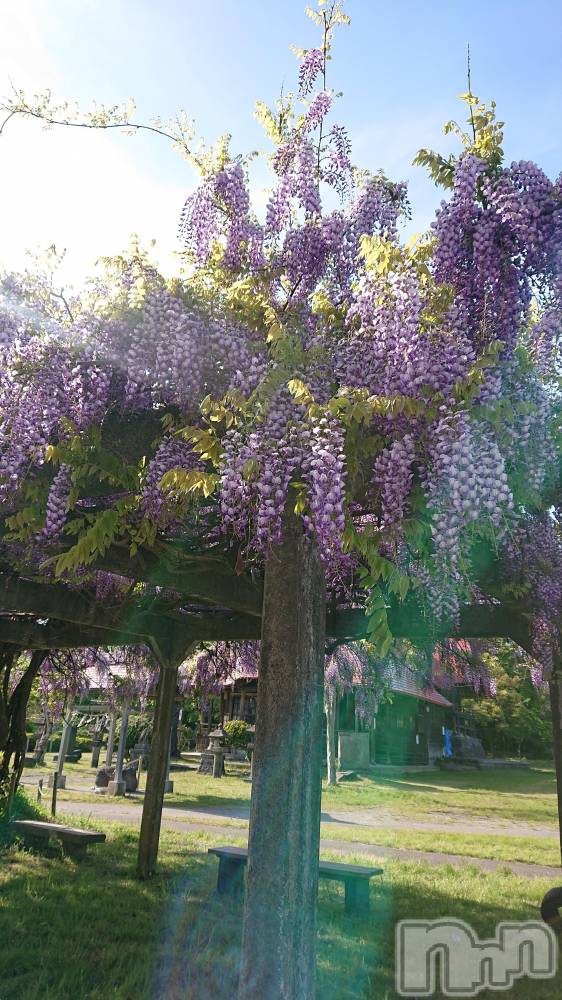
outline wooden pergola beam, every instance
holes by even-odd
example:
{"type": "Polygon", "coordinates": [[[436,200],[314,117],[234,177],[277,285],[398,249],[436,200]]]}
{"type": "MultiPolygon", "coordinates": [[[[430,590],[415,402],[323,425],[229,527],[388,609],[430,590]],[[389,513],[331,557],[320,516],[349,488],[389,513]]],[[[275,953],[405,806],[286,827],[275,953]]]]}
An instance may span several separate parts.
{"type": "Polygon", "coordinates": [[[217,556],[197,556],[187,554],[170,544],[161,543],[155,550],[141,549],[134,557],[130,556],[128,548],[113,546],[94,564],[96,568],[155,585],[168,588],[194,600],[228,608],[258,617],[261,616],[262,598],[262,584],[253,582],[247,573],[237,573],[227,561],[217,556]]]}

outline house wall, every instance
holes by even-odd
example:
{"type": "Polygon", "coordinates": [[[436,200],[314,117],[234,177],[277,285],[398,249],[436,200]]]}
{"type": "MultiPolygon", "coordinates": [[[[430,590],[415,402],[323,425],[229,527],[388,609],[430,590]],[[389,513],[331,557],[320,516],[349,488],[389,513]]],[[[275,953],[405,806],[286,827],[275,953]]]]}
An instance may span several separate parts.
{"type": "MultiPolygon", "coordinates": [[[[356,718],[354,693],[350,693],[339,699],[336,717],[336,746],[339,741],[339,733],[368,733],[369,759],[371,763],[400,765],[426,764],[443,752],[443,727],[454,728],[453,709],[439,706],[416,697],[393,691],[392,700],[380,705],[374,726],[367,726],[356,718]]],[[[221,716],[223,723],[232,719],[242,719],[254,726],[257,701],[257,681],[240,679],[222,692],[221,716]]],[[[345,741],[348,746],[353,746],[353,737],[345,741]]],[[[362,748],[361,761],[365,760],[364,748],[362,748]]],[[[347,763],[351,768],[354,764],[348,759],[347,763]]],[[[325,725],[323,744],[325,748],[325,725]]]]}
{"type": "Polygon", "coordinates": [[[251,726],[255,725],[257,701],[257,681],[251,681],[237,680],[232,687],[223,689],[221,713],[223,723],[234,719],[246,721],[251,726]]]}
{"type": "Polygon", "coordinates": [[[338,731],[351,731],[357,729],[369,732],[370,754],[371,763],[400,765],[426,764],[443,752],[443,726],[452,727],[452,710],[409,695],[393,692],[391,701],[381,704],[373,728],[356,722],[354,696],[352,692],[341,699],[337,721],[338,731]]]}

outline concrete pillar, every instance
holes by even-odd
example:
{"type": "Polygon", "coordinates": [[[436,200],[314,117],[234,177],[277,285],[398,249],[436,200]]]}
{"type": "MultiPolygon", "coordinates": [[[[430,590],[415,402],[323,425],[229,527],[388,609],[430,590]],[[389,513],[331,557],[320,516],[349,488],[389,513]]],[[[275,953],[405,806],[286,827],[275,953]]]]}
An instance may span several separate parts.
{"type": "Polygon", "coordinates": [[[126,748],[126,742],[130,707],[127,701],[123,707],[118,747],[116,760],[115,775],[113,780],[108,783],[108,794],[118,796],[125,794],[125,782],[122,777],[123,765],[126,748]]]}
{"type": "Polygon", "coordinates": [[[100,732],[94,735],[92,742],[91,767],[96,769],[99,765],[99,759],[101,750],[102,742],[102,733],[100,732]]]}
{"type": "Polygon", "coordinates": [[[114,743],[115,739],[116,719],[116,713],[112,712],[110,720],[107,743],[106,760],[106,766],[111,766],[112,764],[114,743]]]}
{"type": "MultiPolygon", "coordinates": [[[[68,703],[63,724],[63,729],[57,759],[57,766],[56,770],[57,778],[57,789],[64,789],[66,786],[66,777],[63,773],[65,758],[68,751],[70,736],[72,728],[71,722],[71,718],[74,705],[74,699],[68,703]]],[[[53,787],[53,775],[50,775],[48,781],[48,787],[53,787]]]]}

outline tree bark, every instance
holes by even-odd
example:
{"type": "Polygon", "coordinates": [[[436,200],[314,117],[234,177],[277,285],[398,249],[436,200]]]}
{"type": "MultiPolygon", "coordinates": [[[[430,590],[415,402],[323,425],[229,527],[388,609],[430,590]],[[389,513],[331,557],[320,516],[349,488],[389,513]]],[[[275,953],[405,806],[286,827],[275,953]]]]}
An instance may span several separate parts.
{"type": "Polygon", "coordinates": [[[33,682],[46,655],[44,651],[36,651],[31,656],[27,667],[11,694],[8,696],[10,670],[15,660],[5,667],[5,674],[3,678],[1,701],[2,701],[2,723],[0,727],[2,734],[0,749],[2,756],[0,767],[0,796],[9,788],[9,795],[13,796],[17,788],[22,772],[26,749],[26,712],[33,682]],[[13,756],[12,772],[15,777],[13,782],[9,783],[9,773],[13,756]]]}
{"type": "Polygon", "coordinates": [[[268,554],[266,567],[250,825],[247,884],[244,914],[239,1000],[310,1000],[314,997],[316,925],[320,825],[323,687],[325,636],[325,580],[316,545],[304,539],[300,520],[290,511],[284,517],[284,541],[268,554]]]}
{"type": "Polygon", "coordinates": [[[337,702],[337,696],[335,692],[326,690],[325,697],[326,728],[327,736],[327,778],[328,784],[332,786],[336,784],[336,739],[335,729],[337,702]]]}
{"type": "Polygon", "coordinates": [[[562,669],[558,664],[553,671],[549,684],[553,732],[553,748],[557,788],[557,797],[559,824],[559,831],[561,858],[562,862],[562,669]]]}

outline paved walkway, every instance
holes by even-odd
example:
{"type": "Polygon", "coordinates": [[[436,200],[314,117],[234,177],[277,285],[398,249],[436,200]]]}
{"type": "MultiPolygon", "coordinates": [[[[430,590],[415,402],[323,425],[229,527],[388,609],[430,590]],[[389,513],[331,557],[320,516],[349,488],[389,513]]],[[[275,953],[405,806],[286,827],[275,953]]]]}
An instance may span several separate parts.
{"type": "MultiPolygon", "coordinates": [[[[347,854],[365,853],[378,858],[393,858],[418,861],[433,865],[451,864],[456,867],[471,864],[486,872],[508,869],[519,876],[530,878],[551,878],[560,882],[562,875],[560,868],[516,862],[507,862],[436,852],[430,852],[401,848],[384,847],[360,842],[334,839],[321,839],[321,848],[347,854]]],[[[200,821],[202,817],[219,819],[224,818],[243,819],[240,815],[224,817],[224,808],[219,814],[214,810],[189,810],[165,807],[162,816],[162,827],[184,832],[189,831],[207,832],[225,837],[225,841],[246,834],[246,829],[200,821]]],[[[59,812],[91,818],[95,821],[96,817],[140,826],[141,811],[137,805],[122,801],[117,802],[100,799],[99,803],[65,800],[60,802],[59,812]]],[[[409,823],[409,829],[418,828],[409,823]]]]}

